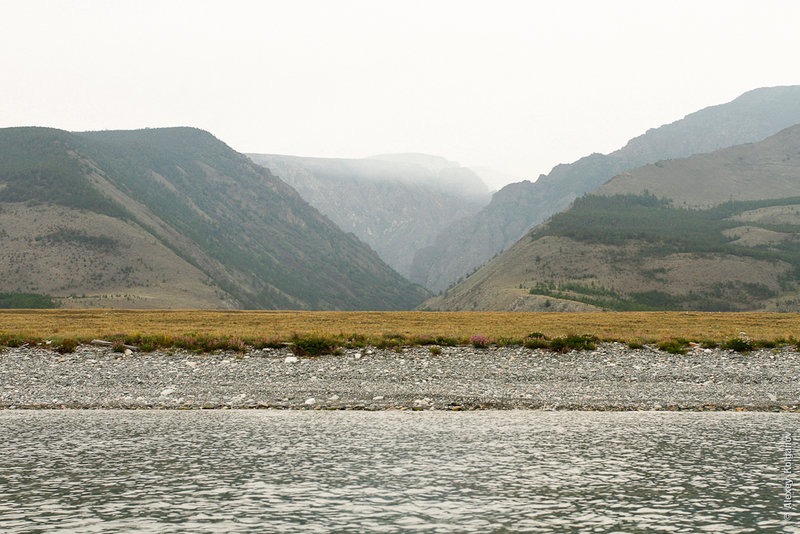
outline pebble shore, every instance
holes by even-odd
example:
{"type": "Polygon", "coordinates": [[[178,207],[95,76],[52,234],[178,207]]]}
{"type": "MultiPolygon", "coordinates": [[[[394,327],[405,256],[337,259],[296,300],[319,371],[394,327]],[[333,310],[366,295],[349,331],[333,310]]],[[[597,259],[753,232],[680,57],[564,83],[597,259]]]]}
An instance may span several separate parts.
{"type": "Polygon", "coordinates": [[[421,410],[517,409],[574,410],[725,410],[800,411],[800,353],[793,348],[762,350],[742,354],[725,350],[697,348],[685,355],[668,354],[649,347],[634,350],[617,343],[603,343],[595,350],[562,354],[516,347],[478,349],[470,347],[442,347],[439,355],[432,354],[429,347],[405,348],[400,352],[367,348],[314,358],[296,358],[286,349],[264,349],[243,353],[196,354],[182,351],[120,354],[105,348],[82,346],[69,355],[38,348],[0,348],[0,409],[350,409],[373,410],[396,409],[421,410]]]}

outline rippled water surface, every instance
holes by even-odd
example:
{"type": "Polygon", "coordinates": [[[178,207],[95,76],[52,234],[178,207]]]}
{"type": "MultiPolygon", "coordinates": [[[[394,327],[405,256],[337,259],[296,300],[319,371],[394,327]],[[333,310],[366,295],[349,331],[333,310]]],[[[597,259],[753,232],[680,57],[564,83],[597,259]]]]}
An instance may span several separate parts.
{"type": "Polygon", "coordinates": [[[98,411],[29,412],[0,411],[0,532],[409,532],[800,532],[800,517],[784,518],[784,495],[787,433],[800,441],[800,416],[764,413],[424,412],[274,412],[240,411],[144,412],[98,411]]]}

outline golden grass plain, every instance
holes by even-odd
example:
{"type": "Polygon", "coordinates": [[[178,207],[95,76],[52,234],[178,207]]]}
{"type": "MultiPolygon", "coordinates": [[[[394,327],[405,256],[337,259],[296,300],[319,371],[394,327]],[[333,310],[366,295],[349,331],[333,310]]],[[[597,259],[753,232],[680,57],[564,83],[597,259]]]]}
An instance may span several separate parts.
{"type": "Polygon", "coordinates": [[[551,313],[467,312],[341,312],[165,310],[153,311],[103,309],[80,310],[0,310],[0,334],[22,335],[48,339],[71,337],[79,339],[110,337],[118,334],[175,335],[194,333],[207,335],[248,337],[267,336],[287,338],[295,334],[317,334],[325,336],[337,336],[355,334],[378,338],[385,335],[418,336],[445,336],[459,338],[481,335],[493,338],[522,338],[537,331],[553,338],[570,334],[590,334],[599,338],[629,341],[676,338],[722,341],[743,335],[752,339],[795,339],[800,337],[800,314],[774,313],[637,312],[551,313]]]}

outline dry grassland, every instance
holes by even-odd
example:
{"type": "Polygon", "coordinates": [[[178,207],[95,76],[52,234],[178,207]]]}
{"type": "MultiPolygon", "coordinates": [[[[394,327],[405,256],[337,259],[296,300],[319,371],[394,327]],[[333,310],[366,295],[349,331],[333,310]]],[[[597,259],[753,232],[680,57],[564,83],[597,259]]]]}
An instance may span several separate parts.
{"type": "Polygon", "coordinates": [[[409,336],[445,336],[460,338],[481,335],[493,338],[524,338],[535,331],[552,337],[574,334],[590,334],[602,339],[635,340],[661,340],[671,338],[721,341],[740,336],[743,331],[750,339],[795,339],[800,337],[800,314],[758,313],[638,312],[622,313],[517,313],[495,312],[360,312],[214,311],[195,310],[173,311],[104,310],[0,310],[0,334],[26,335],[41,338],[76,338],[109,337],[117,334],[178,335],[193,333],[216,336],[237,336],[241,337],[270,336],[286,338],[294,334],[316,334],[327,336],[357,334],[375,337],[387,335],[409,336]]]}

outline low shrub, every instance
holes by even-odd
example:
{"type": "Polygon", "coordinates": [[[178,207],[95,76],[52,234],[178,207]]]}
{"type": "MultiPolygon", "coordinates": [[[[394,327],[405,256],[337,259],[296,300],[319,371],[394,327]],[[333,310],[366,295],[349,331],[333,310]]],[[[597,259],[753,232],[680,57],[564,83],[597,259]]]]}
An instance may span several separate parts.
{"type": "Polygon", "coordinates": [[[172,338],[170,347],[179,348],[198,353],[212,352],[217,350],[243,352],[248,348],[245,342],[240,337],[214,337],[193,333],[180,336],[176,336],[172,338]]]}
{"type": "Polygon", "coordinates": [[[549,342],[543,338],[528,338],[523,342],[524,347],[534,350],[535,349],[547,349],[551,346],[549,342]]]}
{"type": "Polygon", "coordinates": [[[429,349],[431,354],[434,355],[439,355],[443,352],[442,351],[441,347],[435,345],[431,345],[429,349]]]}
{"type": "Polygon", "coordinates": [[[595,336],[587,335],[567,335],[567,336],[555,338],[550,341],[550,350],[560,353],[564,353],[572,351],[592,350],[596,349],[597,338],[595,336]]]}
{"type": "Polygon", "coordinates": [[[737,352],[749,352],[753,350],[753,343],[746,339],[740,338],[733,338],[728,340],[721,344],[721,348],[727,350],[731,350],[737,352]]]}
{"type": "Polygon", "coordinates": [[[358,334],[351,334],[345,341],[345,346],[348,348],[361,348],[366,347],[369,343],[369,339],[366,335],[358,334]]]}
{"type": "Polygon", "coordinates": [[[73,338],[66,338],[55,345],[55,349],[58,353],[62,354],[69,353],[73,353],[76,349],[78,345],[78,341],[73,338]]]}
{"type": "Polygon", "coordinates": [[[40,342],[37,339],[14,334],[10,334],[0,333],[0,346],[10,347],[11,348],[20,347],[24,345],[36,345],[40,342]]]}
{"type": "Polygon", "coordinates": [[[628,348],[634,350],[639,349],[643,349],[645,344],[640,341],[636,340],[631,340],[633,341],[628,341],[627,344],[628,348]]]}
{"type": "Polygon", "coordinates": [[[481,335],[472,335],[469,340],[473,347],[483,349],[487,348],[489,346],[490,342],[489,338],[485,336],[481,335]]]}
{"type": "Polygon", "coordinates": [[[508,336],[501,336],[492,340],[493,344],[499,347],[516,347],[524,344],[524,341],[518,338],[508,336]]]}
{"type": "Polygon", "coordinates": [[[422,346],[437,345],[436,340],[432,336],[428,335],[421,335],[417,336],[413,336],[407,340],[409,344],[415,346],[422,346]]]}
{"type": "Polygon", "coordinates": [[[384,334],[380,339],[376,341],[375,346],[380,349],[394,349],[395,347],[402,346],[406,344],[406,339],[404,335],[400,334],[393,333],[391,334],[384,334]]]}
{"type": "Polygon", "coordinates": [[[318,335],[310,335],[302,336],[294,334],[291,339],[290,351],[297,356],[302,356],[311,357],[334,353],[338,347],[335,341],[318,335]]]}
{"type": "Polygon", "coordinates": [[[126,344],[137,346],[144,352],[151,352],[157,349],[164,349],[174,347],[175,343],[173,336],[161,334],[141,336],[139,333],[132,336],[126,336],[123,338],[126,344]]]}
{"type": "Polygon", "coordinates": [[[779,345],[777,341],[762,339],[758,340],[754,340],[752,343],[754,348],[761,348],[768,349],[777,348],[779,345]]]}
{"type": "Polygon", "coordinates": [[[125,345],[124,340],[120,338],[117,338],[113,340],[112,345],[112,352],[123,353],[126,349],[125,345]]]}
{"type": "Polygon", "coordinates": [[[246,352],[248,348],[247,344],[239,337],[232,337],[228,338],[225,338],[220,341],[221,350],[234,351],[240,353],[246,352]]]}
{"type": "Polygon", "coordinates": [[[120,337],[124,344],[131,345],[138,347],[141,352],[152,352],[158,349],[167,349],[175,346],[175,342],[172,336],[162,334],[148,335],[135,334],[133,335],[127,335],[120,337]]]}
{"type": "Polygon", "coordinates": [[[170,348],[179,348],[194,352],[201,352],[203,349],[199,338],[197,334],[187,334],[180,336],[175,336],[172,338],[170,348]]]}
{"type": "Polygon", "coordinates": [[[686,354],[688,351],[687,347],[688,343],[683,340],[677,339],[669,339],[657,343],[656,347],[660,350],[672,354],[686,354]]]}
{"type": "Polygon", "coordinates": [[[435,339],[435,344],[442,346],[456,346],[462,343],[458,338],[446,336],[437,336],[435,339]]]}

